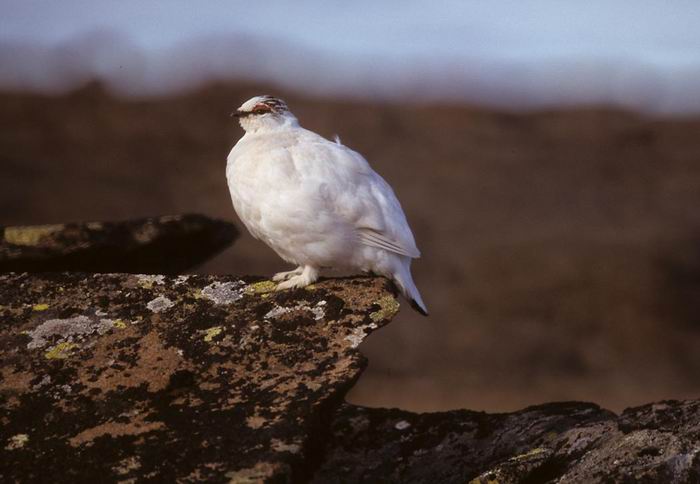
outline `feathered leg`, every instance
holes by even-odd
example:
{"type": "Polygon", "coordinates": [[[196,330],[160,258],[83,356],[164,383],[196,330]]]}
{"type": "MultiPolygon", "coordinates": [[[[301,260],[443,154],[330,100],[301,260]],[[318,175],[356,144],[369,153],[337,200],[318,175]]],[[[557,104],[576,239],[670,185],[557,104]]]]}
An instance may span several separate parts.
{"type": "Polygon", "coordinates": [[[303,270],[303,266],[300,266],[295,269],[291,271],[280,272],[275,274],[271,279],[276,282],[281,281],[287,280],[294,276],[301,274],[303,270]]]}
{"type": "Polygon", "coordinates": [[[319,276],[319,270],[312,266],[306,264],[300,274],[291,277],[287,280],[278,284],[275,291],[279,291],[292,288],[302,288],[311,284],[317,280],[319,276]]]}

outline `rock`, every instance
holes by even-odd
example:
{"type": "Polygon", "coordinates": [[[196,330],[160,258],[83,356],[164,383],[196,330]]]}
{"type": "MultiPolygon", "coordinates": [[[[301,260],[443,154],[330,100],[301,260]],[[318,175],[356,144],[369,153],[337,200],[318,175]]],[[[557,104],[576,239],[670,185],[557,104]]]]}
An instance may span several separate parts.
{"type": "Polygon", "coordinates": [[[153,480],[168,482],[187,480],[244,482],[308,480],[320,462],[331,416],[366,364],[356,347],[368,333],[388,322],[398,308],[389,282],[379,278],[353,278],[322,281],[306,289],[275,293],[272,282],[246,277],[55,273],[51,274],[0,274],[0,482],[75,482],[153,480]]]}
{"type": "Polygon", "coordinates": [[[231,244],[239,234],[231,223],[211,219],[205,216],[192,215],[167,216],[119,222],[98,222],[16,227],[0,227],[0,272],[53,272],[64,271],[87,272],[117,272],[175,274],[197,265],[231,244]]]}
{"type": "Polygon", "coordinates": [[[625,410],[620,416],[589,403],[551,403],[501,415],[463,410],[420,414],[394,409],[372,409],[342,403],[345,394],[359,376],[366,362],[356,348],[369,333],[387,323],[399,309],[392,285],[382,278],[329,279],[304,289],[276,293],[272,281],[243,277],[57,273],[33,274],[0,274],[0,482],[144,481],[311,482],[516,483],[700,482],[700,401],[666,401],[625,410]]]}
{"type": "Polygon", "coordinates": [[[594,405],[573,403],[547,405],[528,409],[512,414],[492,414],[463,410],[435,413],[418,414],[394,409],[373,409],[343,404],[335,418],[325,461],[316,478],[316,482],[466,482],[491,466],[515,458],[522,476],[527,475],[533,466],[540,467],[539,459],[545,451],[546,443],[567,430],[608,420],[614,415],[594,405]]]}
{"type": "Polygon", "coordinates": [[[700,401],[669,401],[626,410],[621,416],[587,403],[556,403],[538,406],[507,414],[494,414],[466,411],[419,414],[392,409],[372,409],[344,404],[336,414],[324,461],[313,482],[321,483],[345,482],[480,483],[500,483],[578,482],[582,483],[633,482],[700,483],[700,401]]]}

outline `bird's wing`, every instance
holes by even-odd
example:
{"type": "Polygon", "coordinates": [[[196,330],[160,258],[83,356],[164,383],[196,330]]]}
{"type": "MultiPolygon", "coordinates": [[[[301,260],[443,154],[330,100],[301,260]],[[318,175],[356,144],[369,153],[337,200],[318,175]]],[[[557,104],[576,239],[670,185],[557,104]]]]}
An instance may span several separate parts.
{"type": "Polygon", "coordinates": [[[413,258],[417,258],[420,256],[420,252],[416,249],[415,251],[411,251],[390,238],[386,234],[373,230],[375,229],[361,227],[357,229],[358,236],[361,242],[367,245],[387,250],[395,253],[413,258]]]}
{"type": "Polygon", "coordinates": [[[376,172],[372,171],[369,182],[371,189],[370,195],[367,200],[372,206],[366,209],[371,215],[357,226],[357,232],[360,239],[363,243],[413,258],[419,258],[420,254],[402,208],[392,189],[384,179],[379,176],[376,172]]]}
{"type": "Polygon", "coordinates": [[[377,174],[360,154],[340,144],[331,142],[313,133],[290,150],[298,171],[303,177],[314,180],[314,185],[318,186],[324,210],[333,212],[334,216],[347,225],[354,231],[361,243],[413,258],[418,258],[420,254],[400,203],[388,183],[377,174]]]}

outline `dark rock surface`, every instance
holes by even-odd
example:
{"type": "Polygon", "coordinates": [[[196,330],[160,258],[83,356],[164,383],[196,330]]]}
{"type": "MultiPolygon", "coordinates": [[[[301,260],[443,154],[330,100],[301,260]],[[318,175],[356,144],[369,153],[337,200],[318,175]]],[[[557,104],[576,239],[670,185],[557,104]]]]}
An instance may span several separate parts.
{"type": "Polygon", "coordinates": [[[621,417],[588,403],[556,403],[538,406],[507,414],[488,414],[480,412],[456,411],[427,414],[419,414],[392,409],[373,409],[343,404],[336,415],[323,466],[315,476],[315,483],[340,482],[497,483],[501,484],[554,482],[601,483],[607,482],[692,483],[700,482],[700,401],[667,401],[626,410],[621,417]]]}
{"type": "Polygon", "coordinates": [[[371,409],[343,403],[343,398],[366,364],[356,348],[368,333],[390,321],[399,307],[391,285],[382,278],[328,279],[305,289],[276,293],[272,282],[251,277],[57,273],[49,274],[0,274],[0,482],[79,482],[112,481],[315,482],[521,483],[700,482],[700,401],[666,401],[626,410],[619,416],[590,403],[550,403],[503,415],[463,410],[422,415],[394,409],[371,409]]]}
{"type": "Polygon", "coordinates": [[[318,465],[331,414],[366,364],[356,348],[368,332],[385,324],[399,308],[388,281],[377,278],[354,278],[324,281],[305,289],[275,293],[271,282],[252,278],[201,276],[161,276],[65,273],[61,274],[0,274],[0,482],[85,482],[129,480],[245,482],[307,480],[318,465]]]}
{"type": "Polygon", "coordinates": [[[199,264],[231,244],[239,234],[233,224],[199,215],[189,214],[116,222],[96,222],[30,226],[0,227],[0,272],[54,272],[63,271],[177,274],[199,264]]]}

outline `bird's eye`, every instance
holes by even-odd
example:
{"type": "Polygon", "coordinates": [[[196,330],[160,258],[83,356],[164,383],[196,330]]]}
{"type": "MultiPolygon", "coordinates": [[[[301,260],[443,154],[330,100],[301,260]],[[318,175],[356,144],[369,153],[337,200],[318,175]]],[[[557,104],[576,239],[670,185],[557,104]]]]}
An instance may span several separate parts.
{"type": "Polygon", "coordinates": [[[258,108],[253,110],[253,112],[256,114],[263,114],[267,112],[267,110],[262,108],[258,108]]]}

